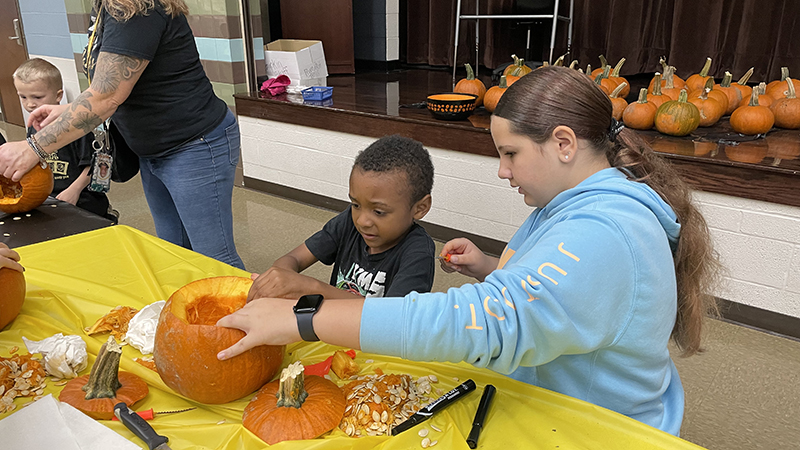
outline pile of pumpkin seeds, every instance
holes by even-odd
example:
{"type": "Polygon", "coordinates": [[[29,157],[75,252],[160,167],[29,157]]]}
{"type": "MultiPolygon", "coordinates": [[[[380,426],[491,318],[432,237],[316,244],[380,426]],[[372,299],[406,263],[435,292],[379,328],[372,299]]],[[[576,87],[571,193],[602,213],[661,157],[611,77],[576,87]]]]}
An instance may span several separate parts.
{"type": "Polygon", "coordinates": [[[39,360],[35,359],[30,355],[13,355],[8,358],[0,358],[0,413],[12,412],[17,407],[13,402],[16,397],[32,397],[36,400],[41,397],[46,386],[47,376],[46,372],[39,360]]]}

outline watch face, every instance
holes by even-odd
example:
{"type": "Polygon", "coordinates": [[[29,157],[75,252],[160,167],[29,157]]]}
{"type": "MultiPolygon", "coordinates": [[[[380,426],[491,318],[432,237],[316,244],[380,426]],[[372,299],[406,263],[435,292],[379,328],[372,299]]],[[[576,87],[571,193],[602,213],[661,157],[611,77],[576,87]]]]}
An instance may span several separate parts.
{"type": "Polygon", "coordinates": [[[305,313],[316,312],[321,304],[323,300],[323,295],[313,294],[315,295],[305,295],[300,298],[294,307],[294,312],[299,313],[305,313]]]}

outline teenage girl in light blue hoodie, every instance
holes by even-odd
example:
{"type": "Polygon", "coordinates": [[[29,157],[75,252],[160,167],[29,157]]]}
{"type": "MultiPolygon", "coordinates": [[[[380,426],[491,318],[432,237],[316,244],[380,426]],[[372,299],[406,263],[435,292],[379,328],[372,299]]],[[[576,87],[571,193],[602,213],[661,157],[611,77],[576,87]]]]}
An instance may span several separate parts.
{"type": "MultiPolygon", "coordinates": [[[[702,320],[714,303],[706,294],[716,268],[705,222],[692,204],[689,191],[672,169],[632,132],[611,118],[611,102],[587,77],[567,68],[547,67],[527,74],[505,92],[491,120],[491,132],[501,160],[498,175],[520,191],[527,205],[536,207],[510,241],[499,259],[486,256],[465,238],[446,243],[441,254],[453,255],[442,267],[474,277],[479,281],[444,293],[410,294],[403,298],[326,301],[312,321],[315,334],[326,342],[419,361],[464,361],[502,373],[514,378],[606,407],[672,434],[679,434],[684,408],[683,388],[667,347],[670,337],[687,356],[699,351],[702,320]]],[[[244,330],[248,336],[219,355],[224,360],[258,344],[283,344],[301,340],[292,309],[295,300],[258,299],[217,324],[244,330]]]]}

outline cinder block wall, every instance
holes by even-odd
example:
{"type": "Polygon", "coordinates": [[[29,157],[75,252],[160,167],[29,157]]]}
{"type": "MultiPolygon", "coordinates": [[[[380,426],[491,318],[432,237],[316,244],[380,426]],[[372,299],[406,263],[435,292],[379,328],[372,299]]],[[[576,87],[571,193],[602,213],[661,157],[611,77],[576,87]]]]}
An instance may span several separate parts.
{"type": "MultiPolygon", "coordinates": [[[[800,318],[800,208],[697,191],[696,198],[709,224],[714,242],[727,271],[723,284],[715,294],[720,298],[800,318]]],[[[239,116],[242,135],[242,158],[245,176],[270,182],[341,200],[348,201],[348,177],[355,155],[376,139],[302,126],[239,116]]],[[[424,221],[506,242],[531,211],[523,202],[518,193],[497,177],[497,158],[481,156],[429,147],[435,169],[432,209],[424,221]]]]}

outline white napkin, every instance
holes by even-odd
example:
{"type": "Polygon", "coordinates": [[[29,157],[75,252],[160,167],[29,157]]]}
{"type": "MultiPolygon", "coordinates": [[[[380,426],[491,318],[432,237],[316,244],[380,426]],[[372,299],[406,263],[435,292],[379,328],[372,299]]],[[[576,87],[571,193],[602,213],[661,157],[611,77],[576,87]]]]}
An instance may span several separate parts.
{"type": "Polygon", "coordinates": [[[59,402],[50,394],[0,420],[0,434],[3,448],[34,450],[50,450],[54,449],[65,450],[141,450],[141,448],[68,404],[59,402]]]}
{"type": "Polygon", "coordinates": [[[43,355],[45,368],[48,374],[60,378],[72,378],[77,377],[78,373],[87,367],[87,354],[86,345],[80,336],[74,335],[70,335],[64,336],[61,332],[54,335],[41,341],[32,341],[22,336],[22,338],[30,354],[39,353],[43,355]]]}
{"type": "Polygon", "coordinates": [[[139,350],[144,355],[153,353],[155,334],[160,314],[166,301],[162,300],[148,305],[141,310],[129,321],[128,330],[124,338],[130,345],[139,350]]]}

